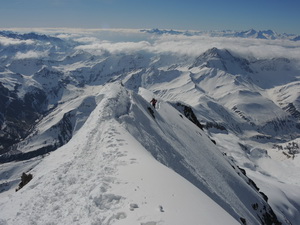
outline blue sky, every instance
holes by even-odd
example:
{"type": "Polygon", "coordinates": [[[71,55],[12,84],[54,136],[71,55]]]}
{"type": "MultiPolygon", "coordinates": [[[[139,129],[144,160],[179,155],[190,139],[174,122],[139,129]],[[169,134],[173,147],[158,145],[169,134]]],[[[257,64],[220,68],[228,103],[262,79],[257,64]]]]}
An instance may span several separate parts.
{"type": "Polygon", "coordinates": [[[300,34],[300,0],[253,0],[249,1],[243,0],[150,0],[46,0],[0,0],[0,28],[33,27],[59,27],[82,28],[151,28],[197,30],[220,30],[224,29],[241,30],[246,30],[252,28],[259,30],[264,29],[272,29],[280,33],[293,33],[300,34]]]}

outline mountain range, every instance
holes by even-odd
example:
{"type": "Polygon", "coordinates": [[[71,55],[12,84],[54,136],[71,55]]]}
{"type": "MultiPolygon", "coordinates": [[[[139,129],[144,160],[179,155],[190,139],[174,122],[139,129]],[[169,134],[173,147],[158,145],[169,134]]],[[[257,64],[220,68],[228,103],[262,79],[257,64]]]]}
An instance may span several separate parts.
{"type": "Polygon", "coordinates": [[[177,35],[196,36],[200,36],[205,35],[213,37],[223,37],[244,38],[264,39],[269,40],[284,39],[294,41],[298,41],[300,40],[300,36],[295,34],[279,34],[272,30],[258,30],[250,29],[246,31],[235,31],[231,30],[215,31],[194,31],[168,30],[160,29],[154,28],[156,29],[144,29],[140,31],[152,34],[161,35],[165,34],[172,35],[177,35]]]}
{"type": "MultiPolygon", "coordinates": [[[[0,33],[0,106],[0,224],[134,224],[149,225],[172,224],[222,224],[300,224],[299,174],[300,102],[300,69],[298,60],[293,57],[258,58],[239,54],[229,49],[212,47],[197,55],[177,54],[170,52],[132,51],[108,51],[101,47],[109,42],[101,40],[99,51],[82,47],[82,41],[61,38],[58,34],[19,33],[4,31],[0,33]],[[22,173],[30,173],[34,178],[25,186],[16,192],[22,173]],[[152,97],[159,100],[155,108],[150,103],[152,97]]],[[[270,39],[283,38],[272,31],[258,32],[252,30],[238,33],[222,32],[222,37],[248,37],[270,39]]],[[[142,33],[200,35],[154,29],[142,33]]],[[[295,36],[286,35],[290,41],[295,36]]]]}

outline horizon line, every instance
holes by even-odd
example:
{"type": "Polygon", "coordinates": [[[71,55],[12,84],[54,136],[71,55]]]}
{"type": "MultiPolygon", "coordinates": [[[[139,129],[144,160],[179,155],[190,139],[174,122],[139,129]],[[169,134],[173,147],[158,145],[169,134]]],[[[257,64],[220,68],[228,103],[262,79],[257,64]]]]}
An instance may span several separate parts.
{"type": "Polygon", "coordinates": [[[277,30],[269,29],[257,29],[251,28],[243,30],[235,29],[214,29],[210,30],[192,29],[184,29],[164,28],[89,28],[69,27],[8,27],[0,27],[0,30],[3,31],[7,30],[8,31],[25,31],[32,30],[30,31],[39,30],[43,30],[48,31],[55,30],[59,30],[80,31],[140,31],[147,30],[151,31],[151,30],[170,31],[191,32],[227,32],[225,31],[231,32],[229,31],[236,32],[243,32],[253,30],[258,31],[256,32],[263,31],[272,31],[278,34],[298,35],[300,34],[292,33],[288,33],[284,32],[282,33],[275,31],[277,30]]]}

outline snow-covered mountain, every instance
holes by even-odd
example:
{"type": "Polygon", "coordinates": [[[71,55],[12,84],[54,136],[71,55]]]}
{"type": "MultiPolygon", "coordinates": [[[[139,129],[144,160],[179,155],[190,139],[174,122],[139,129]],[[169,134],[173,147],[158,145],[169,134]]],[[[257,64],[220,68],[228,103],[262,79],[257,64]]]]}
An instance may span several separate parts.
{"type": "Polygon", "coordinates": [[[0,139],[0,224],[141,224],[148,225],[173,224],[221,224],[300,224],[299,173],[299,146],[300,130],[299,77],[300,71],[297,58],[291,57],[260,58],[242,55],[230,49],[210,48],[197,55],[158,51],[161,39],[153,44],[142,42],[116,42],[88,40],[86,44],[74,34],[72,39],[61,39],[61,33],[54,36],[33,33],[25,34],[9,32],[0,32],[0,124],[1,128],[0,139]],[[33,179],[19,191],[15,192],[23,172],[32,173],[33,179]],[[155,109],[149,103],[152,97],[159,99],[155,109]]]}
{"type": "Polygon", "coordinates": [[[298,36],[294,34],[279,34],[272,30],[256,30],[252,29],[244,31],[223,30],[221,31],[194,31],[166,30],[160,29],[154,28],[156,29],[144,29],[140,31],[142,32],[159,35],[165,35],[163,34],[172,35],[179,35],[194,36],[198,36],[205,35],[213,37],[235,37],[244,38],[265,39],[272,40],[279,39],[283,39],[295,41],[299,41],[299,36],[298,36]]]}

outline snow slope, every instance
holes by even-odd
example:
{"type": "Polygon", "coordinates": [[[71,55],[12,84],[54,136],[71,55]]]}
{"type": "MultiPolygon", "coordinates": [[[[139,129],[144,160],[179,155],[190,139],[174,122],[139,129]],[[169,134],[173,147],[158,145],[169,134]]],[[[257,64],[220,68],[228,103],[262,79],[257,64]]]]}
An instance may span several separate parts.
{"type": "MultiPolygon", "coordinates": [[[[97,106],[83,126],[67,144],[43,159],[37,166],[30,170],[34,177],[28,185],[16,193],[11,192],[1,199],[1,224],[143,224],[147,225],[162,224],[196,224],[200,222],[206,224],[239,224],[236,220],[204,193],[172,170],[164,166],[154,159],[152,155],[127,131],[119,120],[124,120],[123,116],[137,111],[127,91],[115,85],[108,85],[99,95],[99,101],[97,106]]],[[[144,117],[153,120],[150,115],[145,112],[144,117]]],[[[161,106],[163,110],[168,110],[168,106],[161,106]]],[[[154,114],[159,117],[159,112],[154,114]]],[[[173,126],[179,125],[174,122],[173,126]]]]}

